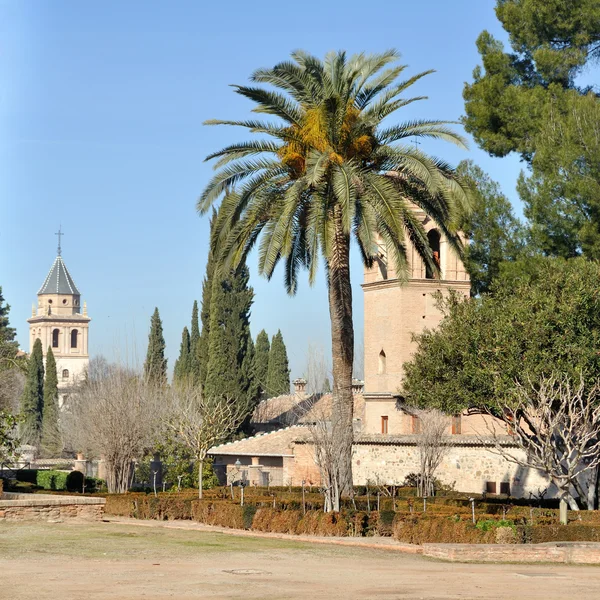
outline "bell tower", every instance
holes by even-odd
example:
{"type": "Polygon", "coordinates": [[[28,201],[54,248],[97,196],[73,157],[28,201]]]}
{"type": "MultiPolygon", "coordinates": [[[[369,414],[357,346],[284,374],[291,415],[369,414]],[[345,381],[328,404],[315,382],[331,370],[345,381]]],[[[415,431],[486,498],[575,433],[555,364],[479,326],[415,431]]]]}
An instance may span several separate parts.
{"type": "MultiPolygon", "coordinates": [[[[379,420],[382,415],[393,420],[400,418],[393,406],[400,395],[404,363],[410,360],[416,348],[412,335],[421,333],[425,328],[433,329],[440,323],[443,315],[437,306],[435,295],[439,292],[446,296],[451,288],[468,298],[470,292],[470,280],[462,261],[432,220],[421,209],[413,205],[413,214],[423,224],[433,256],[439,267],[439,275],[428,268],[414,247],[407,240],[408,279],[400,280],[392,263],[387,260],[387,251],[384,244],[380,245],[379,257],[371,269],[365,269],[363,287],[364,295],[364,361],[365,379],[364,396],[366,403],[365,426],[367,433],[381,433],[379,420]]],[[[397,433],[405,433],[402,424],[390,422],[390,427],[397,433]]]]}
{"type": "Polygon", "coordinates": [[[32,316],[28,320],[30,332],[30,353],[36,339],[40,338],[45,358],[49,346],[56,358],[59,393],[59,405],[62,405],[71,388],[84,377],[89,363],[88,344],[89,323],[91,319],[87,316],[87,308],[85,304],[81,305],[81,295],[63,260],[60,241],[63,234],[60,229],[57,234],[59,239],[57,256],[37,295],[37,306],[32,306],[32,316]]]}

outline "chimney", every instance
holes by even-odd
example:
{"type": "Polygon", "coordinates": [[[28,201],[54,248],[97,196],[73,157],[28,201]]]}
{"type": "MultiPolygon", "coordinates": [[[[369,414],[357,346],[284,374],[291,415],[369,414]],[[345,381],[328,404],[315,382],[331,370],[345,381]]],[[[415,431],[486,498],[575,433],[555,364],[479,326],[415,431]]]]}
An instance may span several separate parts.
{"type": "Polygon", "coordinates": [[[302,378],[298,378],[293,381],[294,389],[295,394],[305,394],[305,393],[307,382],[306,380],[302,378]]]}
{"type": "Polygon", "coordinates": [[[361,394],[363,393],[364,385],[364,381],[357,379],[353,379],[352,382],[352,393],[355,394],[361,394]]]}

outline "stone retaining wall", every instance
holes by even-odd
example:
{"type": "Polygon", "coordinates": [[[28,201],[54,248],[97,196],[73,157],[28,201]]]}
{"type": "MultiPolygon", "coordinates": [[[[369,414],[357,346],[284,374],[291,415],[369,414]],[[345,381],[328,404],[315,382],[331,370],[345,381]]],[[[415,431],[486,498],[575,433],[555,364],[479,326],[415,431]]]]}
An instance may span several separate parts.
{"type": "Polygon", "coordinates": [[[58,522],[75,519],[88,522],[93,521],[101,521],[104,513],[104,507],[106,500],[102,498],[98,498],[67,496],[19,494],[4,493],[0,500],[0,521],[39,521],[58,522]]]}
{"type": "Polygon", "coordinates": [[[423,544],[423,556],[454,562],[487,562],[510,563],[552,563],[575,564],[600,564],[600,543],[564,542],[555,543],[514,545],[492,544],[423,544]]]}

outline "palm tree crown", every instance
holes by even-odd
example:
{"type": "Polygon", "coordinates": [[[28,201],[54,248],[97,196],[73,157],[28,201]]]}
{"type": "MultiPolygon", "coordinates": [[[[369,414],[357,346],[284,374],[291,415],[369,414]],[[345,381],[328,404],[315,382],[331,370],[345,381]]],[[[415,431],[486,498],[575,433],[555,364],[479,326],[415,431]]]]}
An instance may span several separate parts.
{"type": "Polygon", "coordinates": [[[314,282],[320,253],[328,266],[335,257],[337,236],[348,237],[353,232],[365,264],[370,267],[378,252],[378,238],[384,242],[398,274],[406,271],[408,239],[432,271],[437,269],[422,223],[415,216],[413,204],[419,206],[436,224],[459,254],[463,249],[455,228],[469,205],[469,191],[449,165],[420,151],[407,142],[414,136],[443,139],[465,147],[464,139],[448,127],[449,122],[421,120],[383,128],[382,122],[396,110],[424,97],[403,98],[403,93],[431,70],[398,82],[405,66],[388,66],[400,56],[393,50],[381,54],[346,57],[345,52],[329,53],[323,61],[301,51],[292,53],[293,61],[283,62],[270,69],[258,69],[250,78],[255,82],[267,84],[274,88],[236,86],[236,92],[256,102],[255,112],[277,116],[279,122],[207,120],[207,124],[243,126],[261,138],[229,146],[208,156],[206,160],[216,159],[215,174],[198,201],[198,210],[204,214],[219,197],[224,196],[215,226],[224,262],[236,267],[259,239],[259,271],[270,278],[280,259],[285,259],[285,283],[289,294],[296,291],[299,266],[309,269],[309,282],[314,282]]]}

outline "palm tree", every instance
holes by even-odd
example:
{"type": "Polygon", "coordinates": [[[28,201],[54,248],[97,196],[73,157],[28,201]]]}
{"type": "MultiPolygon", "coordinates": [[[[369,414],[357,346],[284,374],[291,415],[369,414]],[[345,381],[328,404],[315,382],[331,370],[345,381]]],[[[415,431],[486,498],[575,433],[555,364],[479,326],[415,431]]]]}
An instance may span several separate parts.
{"type": "Polygon", "coordinates": [[[315,280],[319,259],[323,256],[327,276],[333,357],[333,396],[332,435],[341,457],[335,474],[341,495],[352,493],[351,469],[353,404],[351,387],[354,346],[350,268],[350,240],[355,239],[365,266],[371,267],[379,252],[377,243],[383,241],[398,273],[407,273],[407,246],[410,241],[432,272],[439,272],[423,226],[414,213],[415,204],[433,220],[457,252],[462,253],[462,243],[456,231],[457,224],[469,205],[469,190],[447,163],[427,155],[408,142],[415,137],[439,138],[465,147],[465,141],[442,121],[412,121],[383,128],[382,122],[397,110],[423,97],[404,98],[402,94],[431,70],[398,82],[406,66],[394,65],[400,54],[392,50],[379,54],[346,56],[345,52],[329,53],[323,61],[302,51],[293,52],[291,60],[254,72],[251,81],[271,86],[236,86],[235,91],[256,103],[254,112],[275,116],[277,121],[246,120],[240,121],[209,120],[206,124],[242,126],[260,137],[229,146],[208,156],[206,160],[217,159],[214,167],[217,172],[198,200],[197,208],[202,215],[221,197],[212,243],[226,269],[240,264],[259,240],[259,272],[270,279],[279,260],[284,260],[284,278],[288,294],[296,293],[299,269],[307,268],[311,285],[315,280]]]}

